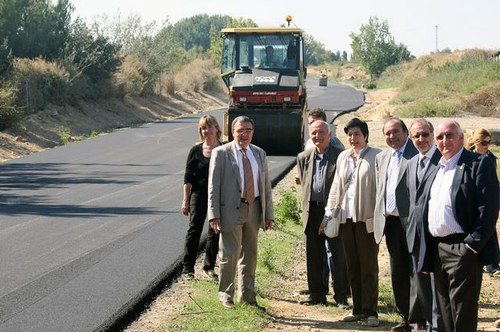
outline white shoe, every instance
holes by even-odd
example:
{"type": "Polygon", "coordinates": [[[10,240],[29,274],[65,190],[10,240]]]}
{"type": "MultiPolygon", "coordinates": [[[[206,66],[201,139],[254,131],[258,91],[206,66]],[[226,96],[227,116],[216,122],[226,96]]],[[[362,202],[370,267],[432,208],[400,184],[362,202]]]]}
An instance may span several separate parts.
{"type": "Polygon", "coordinates": [[[204,276],[212,280],[217,281],[218,281],[218,275],[213,271],[215,270],[203,270],[204,276]]]}
{"type": "Polygon", "coordinates": [[[372,327],[376,327],[380,325],[379,320],[377,317],[373,316],[369,316],[367,319],[366,325],[372,327]]]}
{"type": "Polygon", "coordinates": [[[353,322],[358,321],[364,318],[364,315],[360,314],[353,314],[351,315],[345,316],[343,319],[344,322],[353,322]]]}

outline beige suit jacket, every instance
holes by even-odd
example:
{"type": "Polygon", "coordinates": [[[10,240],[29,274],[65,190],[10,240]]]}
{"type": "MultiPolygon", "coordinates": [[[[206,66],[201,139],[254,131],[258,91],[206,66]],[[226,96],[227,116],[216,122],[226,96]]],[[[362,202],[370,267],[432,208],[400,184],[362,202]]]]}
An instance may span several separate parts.
{"type": "MultiPolygon", "coordinates": [[[[381,150],[377,148],[366,146],[365,150],[361,153],[355,175],[353,185],[355,186],[353,222],[363,221],[366,225],[367,231],[373,233],[373,217],[374,213],[376,188],[375,183],[375,157],[381,150]]],[[[348,169],[348,159],[353,149],[349,149],[342,152],[338,157],[335,177],[329,195],[328,202],[326,209],[332,209],[337,206],[344,193],[347,188],[347,182],[349,178],[348,169]]],[[[345,199],[340,205],[344,211],[345,216],[345,199]]]]}
{"type": "MultiPolygon", "coordinates": [[[[239,215],[239,211],[241,204],[241,182],[240,173],[236,154],[236,143],[233,141],[213,149],[210,161],[209,171],[208,194],[208,210],[207,214],[208,220],[216,218],[220,218],[221,222],[221,231],[226,232],[230,232],[234,230],[239,215]]],[[[268,172],[268,168],[265,151],[254,145],[249,146],[259,166],[259,178],[258,183],[259,187],[261,207],[261,226],[265,231],[265,220],[274,220],[271,183],[268,172]]]]}

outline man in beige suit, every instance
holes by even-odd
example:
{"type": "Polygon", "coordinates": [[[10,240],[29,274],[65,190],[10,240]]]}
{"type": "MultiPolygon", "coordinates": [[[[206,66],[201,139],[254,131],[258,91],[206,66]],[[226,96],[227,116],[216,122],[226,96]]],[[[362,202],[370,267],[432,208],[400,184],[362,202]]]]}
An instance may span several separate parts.
{"type": "Polygon", "coordinates": [[[256,306],[255,283],[255,275],[257,260],[258,234],[260,228],[266,230],[271,228],[274,219],[271,188],[265,151],[251,143],[253,134],[254,124],[252,120],[245,116],[239,116],[232,121],[232,132],[234,140],[213,150],[209,169],[208,198],[208,219],[211,227],[220,233],[219,250],[220,268],[218,297],[224,307],[230,309],[234,308],[234,283],[236,268],[238,268],[238,302],[243,302],[256,306]]]}

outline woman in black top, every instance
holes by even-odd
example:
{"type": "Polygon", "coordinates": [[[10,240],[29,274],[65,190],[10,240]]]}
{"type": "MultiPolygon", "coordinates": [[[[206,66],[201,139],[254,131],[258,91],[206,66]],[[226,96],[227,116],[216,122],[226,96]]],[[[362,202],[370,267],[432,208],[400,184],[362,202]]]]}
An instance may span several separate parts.
{"type": "MultiPolygon", "coordinates": [[[[205,115],[200,118],[198,127],[200,142],[191,148],[187,158],[184,180],[183,193],[183,199],[181,210],[184,215],[189,216],[190,221],[185,241],[185,250],[183,262],[183,277],[186,279],[194,279],[194,267],[197,256],[200,239],[207,213],[208,191],[208,176],[210,156],[213,148],[221,145],[221,130],[215,118],[210,115],[205,115]]],[[[211,279],[217,280],[218,276],[214,271],[215,263],[218,251],[219,234],[215,232],[212,228],[208,227],[208,239],[207,239],[205,260],[203,270],[204,274],[211,279]]]]}

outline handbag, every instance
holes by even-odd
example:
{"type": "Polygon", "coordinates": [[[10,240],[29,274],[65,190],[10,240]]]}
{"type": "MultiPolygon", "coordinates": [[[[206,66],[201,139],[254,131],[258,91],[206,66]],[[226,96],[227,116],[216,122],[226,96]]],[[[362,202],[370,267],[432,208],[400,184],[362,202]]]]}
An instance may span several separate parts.
{"type": "MultiPolygon", "coordinates": [[[[342,194],[338,204],[332,211],[331,215],[326,218],[326,223],[324,229],[324,233],[327,237],[332,238],[339,236],[340,225],[346,222],[344,210],[342,209],[341,204],[343,201],[348,188],[346,188],[342,194]]],[[[354,175],[354,170],[349,176],[346,182],[349,184],[354,175]]]]}
{"type": "Polygon", "coordinates": [[[344,213],[343,210],[340,205],[338,205],[332,210],[332,214],[326,218],[326,224],[324,229],[324,233],[327,237],[332,238],[337,237],[339,234],[340,224],[345,223],[344,213]]]}

